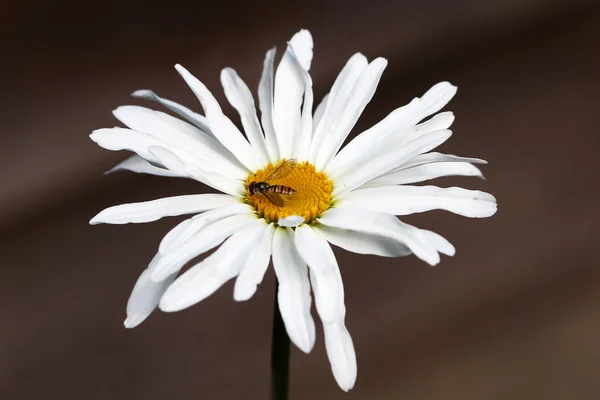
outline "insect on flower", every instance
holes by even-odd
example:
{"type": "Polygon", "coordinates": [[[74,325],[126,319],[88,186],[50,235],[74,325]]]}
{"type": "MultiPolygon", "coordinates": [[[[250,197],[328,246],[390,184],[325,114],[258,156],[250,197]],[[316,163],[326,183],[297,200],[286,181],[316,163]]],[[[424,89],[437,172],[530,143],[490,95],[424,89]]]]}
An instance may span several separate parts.
{"type": "Polygon", "coordinates": [[[273,204],[278,207],[283,207],[286,201],[279,195],[293,195],[297,191],[290,187],[283,185],[271,185],[270,182],[276,180],[284,178],[293,171],[297,164],[296,159],[289,159],[283,163],[277,168],[263,181],[257,182],[259,181],[251,182],[248,186],[248,190],[251,195],[262,194],[273,204]]]}

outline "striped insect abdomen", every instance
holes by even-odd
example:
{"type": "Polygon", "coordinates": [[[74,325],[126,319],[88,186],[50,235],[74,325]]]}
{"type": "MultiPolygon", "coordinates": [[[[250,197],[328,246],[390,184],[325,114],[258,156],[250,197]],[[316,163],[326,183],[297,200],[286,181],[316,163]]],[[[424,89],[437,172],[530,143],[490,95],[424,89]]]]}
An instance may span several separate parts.
{"type": "Polygon", "coordinates": [[[269,192],[274,193],[287,195],[291,195],[295,193],[296,191],[290,187],[282,185],[272,185],[266,190],[269,192]]]}

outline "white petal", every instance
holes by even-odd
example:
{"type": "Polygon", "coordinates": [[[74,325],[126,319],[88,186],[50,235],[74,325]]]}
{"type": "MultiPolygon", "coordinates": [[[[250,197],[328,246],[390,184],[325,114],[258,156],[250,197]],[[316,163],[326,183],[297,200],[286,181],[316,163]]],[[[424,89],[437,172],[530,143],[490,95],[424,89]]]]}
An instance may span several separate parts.
{"type": "Polygon", "coordinates": [[[296,227],[303,223],[304,221],[304,217],[296,215],[291,215],[278,220],[278,225],[284,227],[296,227]]]}
{"type": "Polygon", "coordinates": [[[334,208],[328,210],[318,221],[325,225],[338,228],[352,230],[380,236],[386,236],[390,238],[403,243],[418,257],[432,265],[439,263],[440,258],[435,245],[429,242],[430,238],[422,234],[419,229],[402,222],[392,215],[373,211],[358,209],[334,208]]]}
{"type": "Polygon", "coordinates": [[[408,105],[412,106],[406,110],[409,115],[410,123],[415,124],[426,117],[439,111],[448,104],[457,92],[457,87],[447,82],[440,82],[429,89],[420,99],[416,98],[408,105]]]}
{"type": "Polygon", "coordinates": [[[186,175],[203,183],[220,191],[230,195],[240,197],[244,194],[245,190],[244,186],[241,180],[232,178],[221,174],[219,168],[209,162],[203,161],[199,161],[192,163],[186,162],[176,154],[165,148],[157,146],[152,146],[147,149],[162,165],[180,175],[186,175]]]}
{"type": "Polygon", "coordinates": [[[238,275],[244,261],[256,244],[262,237],[267,223],[261,219],[248,225],[234,234],[214,253],[182,274],[167,290],[160,301],[161,310],[169,312],[182,310],[201,301],[212,294],[226,282],[238,275]]]}
{"type": "Polygon", "coordinates": [[[332,227],[320,224],[318,229],[325,237],[329,242],[348,251],[360,254],[372,254],[387,257],[398,257],[410,255],[412,252],[406,245],[390,237],[332,227]]]}
{"type": "Polygon", "coordinates": [[[151,164],[139,155],[135,154],[110,169],[104,173],[107,174],[124,170],[128,170],[137,173],[141,173],[160,176],[173,177],[181,177],[190,178],[186,175],[181,175],[167,169],[156,166],[151,164]]]}
{"type": "Polygon", "coordinates": [[[218,103],[207,87],[178,63],[175,67],[198,98],[201,103],[212,130],[215,136],[245,167],[251,171],[255,171],[261,167],[260,162],[253,151],[251,146],[231,120],[224,115],[218,103]]]}
{"type": "Polygon", "coordinates": [[[190,146],[194,148],[198,148],[201,138],[205,138],[208,143],[219,143],[195,126],[189,123],[165,113],[141,106],[131,105],[120,106],[113,110],[113,115],[120,121],[128,127],[136,131],[141,132],[156,138],[166,143],[177,145],[183,148],[190,146]]]}
{"type": "Polygon", "coordinates": [[[333,374],[340,388],[346,392],[353,388],[357,375],[357,369],[356,356],[353,343],[350,335],[342,320],[341,322],[324,324],[325,341],[327,353],[331,366],[333,374]]]}
{"type": "Polygon", "coordinates": [[[329,96],[329,94],[326,94],[318,105],[314,113],[313,124],[313,131],[319,124],[322,118],[326,108],[329,96]]]}
{"type": "MultiPolygon", "coordinates": [[[[186,241],[179,241],[181,234],[185,231],[187,231],[194,217],[183,220],[183,221],[178,224],[167,233],[163,238],[159,246],[159,251],[156,257],[167,254],[174,251],[178,247],[182,245],[186,241]]],[[[203,213],[196,216],[203,216],[216,210],[220,210],[229,206],[221,207],[203,213]]],[[[185,240],[190,239],[187,236],[185,240]]],[[[234,203],[231,207],[236,206],[234,203]]]]}
{"type": "Polygon", "coordinates": [[[162,146],[167,147],[174,152],[176,152],[192,162],[193,156],[177,147],[169,145],[155,138],[149,136],[145,134],[128,129],[116,127],[114,128],[106,128],[94,130],[89,136],[96,143],[102,148],[113,151],[128,150],[136,153],[145,159],[153,163],[160,163],[148,150],[149,147],[156,146],[162,146]]]}
{"type": "Polygon", "coordinates": [[[325,138],[321,147],[317,153],[315,168],[322,170],[338,151],[345,140],[366,106],[370,101],[374,94],[384,69],[387,65],[387,60],[382,58],[377,58],[364,70],[356,81],[343,109],[332,129],[325,138]]]}
{"type": "MultiPolygon", "coordinates": [[[[149,135],[172,147],[177,147],[190,153],[196,159],[205,160],[215,165],[233,178],[241,178],[246,176],[248,172],[217,140],[188,123],[161,112],[138,106],[121,106],[114,110],[113,114],[122,122],[133,130],[149,135]]],[[[184,159],[189,163],[189,159],[184,159]]]]}
{"type": "Polygon", "coordinates": [[[300,123],[302,98],[305,86],[301,70],[293,59],[295,56],[292,49],[288,46],[278,67],[275,76],[273,115],[273,119],[280,157],[288,159],[293,156],[293,147],[300,130],[300,123]]]}
{"type": "Polygon", "coordinates": [[[173,251],[183,244],[199,231],[208,225],[216,221],[233,215],[244,214],[249,214],[254,212],[253,208],[248,204],[238,203],[221,207],[202,213],[180,223],[167,234],[160,243],[159,250],[160,254],[167,254],[173,251]]]}
{"type": "MultiPolygon", "coordinates": [[[[333,172],[346,165],[351,171],[357,163],[362,163],[361,157],[368,159],[374,157],[374,153],[378,153],[378,146],[382,144],[386,138],[393,133],[403,133],[410,132],[416,123],[427,116],[438,111],[446,105],[456,93],[456,88],[445,81],[434,86],[420,98],[416,98],[407,105],[396,109],[383,120],[375,126],[360,134],[341,150],[328,167],[333,172]]],[[[434,130],[447,129],[452,123],[455,117],[450,113],[440,113],[414,131],[422,131],[427,128],[434,130]],[[437,129],[433,129],[437,125],[437,129]]]]}
{"type": "Polygon", "coordinates": [[[427,121],[420,123],[415,126],[417,132],[429,132],[439,130],[448,129],[454,123],[455,117],[453,113],[449,111],[445,111],[435,115],[427,121]]]}
{"type": "Polygon", "coordinates": [[[267,151],[272,162],[276,162],[280,159],[277,140],[273,123],[273,107],[274,85],[274,59],[276,52],[275,47],[267,52],[264,62],[263,70],[259,84],[258,92],[259,100],[259,106],[261,113],[261,121],[265,136],[265,140],[267,151]]]}
{"type": "Polygon", "coordinates": [[[473,164],[487,164],[487,161],[477,158],[461,157],[453,155],[443,154],[435,152],[428,152],[430,153],[423,154],[416,156],[400,166],[396,169],[397,171],[418,166],[432,163],[445,162],[465,162],[473,164]]]}
{"type": "Polygon", "coordinates": [[[481,171],[476,167],[470,163],[458,162],[441,162],[426,164],[393,172],[375,179],[360,187],[363,188],[394,185],[401,185],[421,182],[437,178],[449,176],[474,176],[483,178],[481,171]]]}
{"type": "Polygon", "coordinates": [[[339,303],[338,298],[339,292],[343,291],[343,287],[338,282],[334,272],[330,270],[328,273],[322,274],[314,270],[309,268],[312,288],[315,296],[315,302],[317,311],[320,318],[324,324],[337,321],[341,314],[344,305],[339,303]]]}
{"type": "Polygon", "coordinates": [[[322,237],[316,236],[325,243],[315,247],[327,249],[322,256],[334,260],[334,268],[326,274],[320,274],[316,269],[311,269],[311,281],[318,313],[323,323],[327,353],[335,379],[340,387],[347,392],[352,388],[356,380],[357,368],[355,352],[351,337],[344,323],[346,311],[344,301],[344,291],[342,277],[330,247],[322,237]]]}
{"type": "Polygon", "coordinates": [[[155,281],[160,281],[167,278],[170,275],[178,271],[188,262],[195,257],[219,245],[226,239],[233,234],[259,218],[254,214],[238,214],[218,220],[208,225],[199,231],[180,246],[175,248],[170,252],[165,254],[159,253],[152,261],[149,268],[153,271],[151,279],[155,281]]]}
{"type": "Polygon", "coordinates": [[[168,144],[151,136],[135,131],[129,129],[119,128],[112,128],[108,129],[99,129],[90,134],[91,139],[103,148],[114,151],[123,150],[129,150],[136,153],[145,159],[158,165],[165,165],[156,155],[156,149],[165,149],[159,150],[160,154],[164,154],[168,160],[173,161],[177,158],[181,161],[170,165],[176,166],[179,172],[173,171],[178,175],[183,174],[182,164],[196,166],[193,168],[186,168],[186,175],[227,193],[239,195],[244,192],[243,185],[237,180],[233,178],[225,176],[220,173],[209,176],[205,173],[198,172],[196,168],[210,169],[222,172],[221,169],[205,161],[199,159],[187,151],[177,146],[168,144]],[[154,148],[154,154],[149,150],[154,148]],[[229,190],[232,188],[236,190],[229,190]]]}
{"type": "Polygon", "coordinates": [[[313,56],[313,39],[309,31],[305,29],[302,29],[293,36],[289,42],[289,44],[292,48],[301,66],[306,70],[310,70],[311,63],[313,56]]]}
{"type": "Polygon", "coordinates": [[[248,87],[233,69],[226,68],[221,71],[221,82],[226,96],[229,102],[239,113],[244,130],[253,148],[263,165],[268,164],[268,157],[263,134],[257,116],[253,97],[248,87]]]}
{"type": "Polygon", "coordinates": [[[325,238],[320,234],[307,225],[303,225],[295,230],[295,242],[297,251],[309,266],[312,287],[315,294],[315,301],[317,310],[320,317],[323,322],[333,322],[338,319],[342,311],[343,303],[339,304],[339,291],[344,289],[340,286],[336,275],[337,263],[335,256],[330,246],[325,238]]]}
{"type": "Polygon", "coordinates": [[[292,56],[292,60],[302,75],[304,86],[304,93],[301,120],[299,131],[293,149],[293,156],[302,162],[308,160],[309,154],[313,131],[313,120],[312,115],[313,99],[312,80],[307,71],[300,65],[298,60],[292,56]]]}
{"type": "Polygon", "coordinates": [[[356,81],[360,75],[368,65],[368,61],[364,55],[357,53],[350,58],[336,79],[329,94],[329,97],[323,115],[315,129],[310,151],[310,161],[314,164],[317,155],[325,139],[343,111],[343,109],[356,81]]]}
{"type": "Polygon", "coordinates": [[[184,106],[170,100],[159,97],[157,94],[150,90],[138,90],[132,93],[132,96],[158,102],[198,127],[204,132],[212,135],[210,128],[208,125],[208,120],[203,116],[191,110],[184,106]]]}
{"type": "Polygon", "coordinates": [[[464,216],[474,218],[482,218],[492,216],[497,211],[496,199],[490,194],[484,192],[464,189],[458,187],[442,188],[434,186],[383,186],[356,190],[339,197],[335,207],[342,208],[355,208],[376,211],[398,215],[405,215],[437,209],[446,210],[464,216]]]}
{"type": "Polygon", "coordinates": [[[156,200],[136,203],[123,204],[107,208],[96,215],[90,222],[90,224],[106,223],[117,224],[151,222],[166,216],[174,216],[201,212],[230,204],[234,204],[239,203],[239,200],[232,196],[221,194],[199,194],[195,195],[188,195],[169,197],[156,200]]]}
{"type": "Polygon", "coordinates": [[[295,244],[298,252],[311,269],[322,274],[328,273],[334,270],[337,264],[335,256],[325,238],[319,233],[314,231],[313,228],[306,224],[303,224],[295,229],[295,244]]]}
{"type": "Polygon", "coordinates": [[[422,229],[420,229],[421,234],[425,236],[426,240],[427,240],[435,247],[437,251],[441,253],[452,257],[455,253],[455,249],[453,245],[440,235],[434,232],[422,229]]]}
{"type": "Polygon", "coordinates": [[[175,278],[176,274],[171,275],[166,279],[160,282],[154,282],[150,280],[151,271],[146,269],[139,277],[134,287],[127,304],[127,317],[124,323],[126,328],[134,328],[144,321],[154,310],[157,306],[161,297],[175,278]]]}
{"type": "Polygon", "coordinates": [[[327,166],[328,175],[340,176],[347,172],[353,170],[385,152],[393,143],[398,146],[426,133],[449,128],[454,120],[454,115],[450,112],[438,114],[425,123],[416,126],[412,124],[411,114],[404,110],[411,105],[396,109],[376,125],[361,133],[343,148],[327,166]]]}
{"type": "Polygon", "coordinates": [[[296,250],[294,242],[292,229],[279,227],[276,231],[273,240],[273,264],[279,283],[277,300],[287,332],[292,342],[305,353],[309,353],[313,347],[315,339],[315,325],[310,312],[311,304],[310,284],[308,277],[308,268],[296,250]]]}
{"type": "Polygon", "coordinates": [[[375,178],[390,172],[409,159],[419,154],[429,151],[443,143],[451,136],[452,132],[448,130],[444,130],[426,133],[408,142],[395,143],[392,137],[386,151],[387,152],[374,159],[369,163],[351,171],[339,177],[329,176],[337,184],[332,194],[334,198],[344,193],[355,189],[365,183],[375,178]]]}
{"type": "Polygon", "coordinates": [[[257,287],[262,281],[265,273],[268,267],[272,252],[272,245],[275,228],[274,224],[270,223],[265,230],[264,235],[261,241],[252,251],[245,263],[236,281],[234,289],[234,299],[237,301],[245,301],[251,298],[256,291],[257,287]]]}
{"type": "MultiPolygon", "coordinates": [[[[166,168],[171,171],[179,175],[190,176],[188,169],[185,162],[173,152],[163,147],[159,146],[151,146],[146,150],[151,154],[166,168]]],[[[197,168],[196,166],[193,167],[197,168]]]]}

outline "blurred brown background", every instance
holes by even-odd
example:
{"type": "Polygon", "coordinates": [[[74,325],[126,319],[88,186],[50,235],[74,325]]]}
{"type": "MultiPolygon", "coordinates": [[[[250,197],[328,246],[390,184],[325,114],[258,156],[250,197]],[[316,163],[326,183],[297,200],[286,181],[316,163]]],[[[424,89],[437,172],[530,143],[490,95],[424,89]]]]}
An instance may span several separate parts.
{"type": "Polygon", "coordinates": [[[125,304],[135,280],[151,259],[160,240],[177,219],[139,225],[89,227],[88,220],[105,206],[206,190],[194,182],[124,173],[103,177],[102,173],[127,156],[99,149],[87,136],[93,129],[118,125],[109,111],[122,104],[142,104],[127,95],[144,87],[198,110],[200,105],[172,67],[178,61],[191,70],[224,102],[217,75],[222,67],[233,66],[253,89],[257,86],[265,50],[276,44],[281,52],[286,40],[301,27],[310,29],[316,42],[312,72],[318,100],[327,92],[337,72],[354,51],[390,59],[379,89],[353,133],[377,121],[442,79],[460,87],[449,107],[457,116],[453,136],[440,151],[487,159],[486,181],[466,178],[437,181],[440,186],[458,185],[489,191],[498,197],[499,211],[492,219],[472,220],[438,211],[409,217],[408,222],[442,233],[457,247],[457,254],[433,269],[415,257],[389,260],[337,251],[345,282],[349,325],[358,355],[358,382],[348,395],[337,388],[325,354],[321,330],[311,355],[292,350],[291,399],[600,399],[600,206],[598,171],[600,84],[600,8],[597,2],[522,0],[283,2],[195,2],[178,5],[173,2],[148,1],[135,3],[27,0],[3,2],[0,18],[0,134],[0,253],[2,260],[0,287],[0,399],[264,399],[268,397],[270,339],[274,276],[271,270],[253,300],[239,304],[233,301],[231,283],[201,304],[176,314],[155,313],[136,330],[123,329],[125,304]]]}

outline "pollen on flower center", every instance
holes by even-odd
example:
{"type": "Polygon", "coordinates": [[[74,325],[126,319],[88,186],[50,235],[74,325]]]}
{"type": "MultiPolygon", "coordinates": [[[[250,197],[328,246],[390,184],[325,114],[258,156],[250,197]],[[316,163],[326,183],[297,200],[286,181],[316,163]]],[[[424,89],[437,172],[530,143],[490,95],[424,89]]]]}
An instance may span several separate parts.
{"type": "Polygon", "coordinates": [[[326,173],[317,172],[314,166],[307,162],[299,163],[290,173],[283,177],[271,180],[267,178],[286,160],[282,161],[274,165],[270,163],[264,168],[249,175],[246,181],[246,196],[248,203],[254,207],[260,216],[268,220],[276,222],[280,219],[292,215],[303,216],[306,223],[317,217],[323,212],[329,208],[330,204],[333,182],[327,179],[326,173]],[[273,188],[270,193],[256,193],[252,194],[249,188],[251,183],[266,182],[270,186],[280,185],[279,189],[273,188]],[[279,206],[270,200],[273,196],[278,197],[283,201],[283,206],[279,206]],[[283,194],[288,188],[294,190],[294,194],[283,194]]]}

